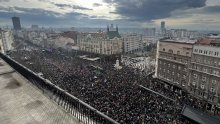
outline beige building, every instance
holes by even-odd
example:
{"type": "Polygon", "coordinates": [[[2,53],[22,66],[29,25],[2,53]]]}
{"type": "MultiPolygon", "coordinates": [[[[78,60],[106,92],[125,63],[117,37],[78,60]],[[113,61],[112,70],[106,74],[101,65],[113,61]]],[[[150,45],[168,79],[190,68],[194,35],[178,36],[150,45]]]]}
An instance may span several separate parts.
{"type": "Polygon", "coordinates": [[[190,74],[189,89],[190,93],[194,94],[194,95],[207,101],[211,104],[220,106],[220,47],[205,45],[194,45],[193,50],[192,58],[191,63],[189,74],[190,74]]]}
{"type": "Polygon", "coordinates": [[[159,79],[163,81],[167,82],[173,85],[181,88],[187,90],[187,85],[189,78],[188,72],[188,68],[190,63],[192,52],[193,45],[194,41],[192,42],[182,42],[169,39],[164,39],[166,40],[160,40],[158,43],[156,61],[156,69],[155,76],[159,79]]]}
{"type": "Polygon", "coordinates": [[[143,48],[143,46],[142,35],[136,34],[124,34],[123,37],[123,52],[126,53],[131,53],[142,50],[143,48]]]}
{"type": "Polygon", "coordinates": [[[118,28],[115,29],[117,30],[113,30],[113,24],[110,29],[108,27],[106,33],[101,32],[95,33],[82,33],[77,36],[77,43],[79,47],[79,50],[93,53],[106,55],[119,54],[122,52],[122,43],[123,41],[121,37],[118,32],[118,28]]]}
{"type": "Polygon", "coordinates": [[[179,42],[172,40],[160,40],[157,45],[156,68],[155,75],[157,79],[161,80],[185,90],[187,92],[200,99],[208,102],[207,110],[219,110],[215,108],[220,106],[220,46],[220,40],[211,38],[204,38],[204,39],[192,42],[179,42]]]}
{"type": "Polygon", "coordinates": [[[6,52],[14,49],[13,45],[14,41],[14,39],[12,31],[8,30],[1,30],[0,28],[0,50],[3,54],[4,53],[6,52]]]}

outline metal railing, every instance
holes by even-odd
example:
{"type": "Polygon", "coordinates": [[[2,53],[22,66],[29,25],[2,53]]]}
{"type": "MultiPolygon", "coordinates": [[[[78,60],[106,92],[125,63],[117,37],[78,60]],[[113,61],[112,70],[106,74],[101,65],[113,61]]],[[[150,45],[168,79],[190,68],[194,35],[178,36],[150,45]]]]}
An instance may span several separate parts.
{"type": "Polygon", "coordinates": [[[62,107],[68,112],[74,116],[82,122],[86,124],[120,124],[89,105],[72,95],[55,85],[50,82],[50,81],[43,78],[24,66],[20,64],[8,56],[2,53],[0,53],[0,57],[5,61],[13,68],[41,90],[41,91],[51,99],[57,103],[58,105],[62,107]]]}

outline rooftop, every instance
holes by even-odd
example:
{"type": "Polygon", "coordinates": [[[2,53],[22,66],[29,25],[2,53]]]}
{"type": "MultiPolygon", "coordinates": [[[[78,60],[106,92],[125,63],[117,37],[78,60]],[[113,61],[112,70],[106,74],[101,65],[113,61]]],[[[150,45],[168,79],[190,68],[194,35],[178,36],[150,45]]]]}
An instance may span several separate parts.
{"type": "Polygon", "coordinates": [[[111,39],[112,39],[116,37],[118,38],[122,38],[121,37],[118,31],[108,31],[107,34],[110,40],[111,39]]]}
{"type": "Polygon", "coordinates": [[[160,42],[166,42],[177,43],[188,44],[192,44],[196,43],[197,40],[192,39],[194,40],[188,39],[161,39],[160,42]]]}
{"type": "Polygon", "coordinates": [[[188,106],[184,106],[184,107],[181,114],[186,117],[189,118],[194,121],[200,124],[218,124],[220,123],[220,119],[211,115],[211,114],[206,113],[200,110],[198,110],[192,107],[188,106]]]}
{"type": "Polygon", "coordinates": [[[78,120],[64,110],[48,98],[43,95],[42,92],[32,85],[28,80],[23,77],[8,65],[7,63],[0,59],[0,95],[0,122],[3,124],[58,124],[79,124],[78,120]]]}

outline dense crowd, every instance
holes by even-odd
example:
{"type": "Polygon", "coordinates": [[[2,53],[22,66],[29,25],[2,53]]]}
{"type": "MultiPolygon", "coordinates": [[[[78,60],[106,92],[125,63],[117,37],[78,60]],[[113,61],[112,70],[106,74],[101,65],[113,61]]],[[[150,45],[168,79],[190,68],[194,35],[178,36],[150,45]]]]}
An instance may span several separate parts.
{"type": "Polygon", "coordinates": [[[193,106],[195,101],[191,99],[186,94],[171,91],[163,85],[146,76],[136,73],[131,69],[127,67],[123,67],[120,71],[113,68],[113,62],[107,61],[91,61],[80,59],[78,55],[72,56],[65,55],[58,51],[47,51],[40,49],[35,49],[29,48],[28,50],[20,49],[15,51],[10,54],[11,57],[36,73],[42,73],[42,76],[58,86],[92,106],[120,123],[136,124],[147,123],[152,124],[156,123],[165,124],[172,124],[179,123],[177,124],[193,123],[188,120],[181,118],[180,112],[184,103],[188,104],[193,106]],[[174,101],[165,98],[142,88],[138,85],[143,85],[163,95],[171,97],[174,101]]]}

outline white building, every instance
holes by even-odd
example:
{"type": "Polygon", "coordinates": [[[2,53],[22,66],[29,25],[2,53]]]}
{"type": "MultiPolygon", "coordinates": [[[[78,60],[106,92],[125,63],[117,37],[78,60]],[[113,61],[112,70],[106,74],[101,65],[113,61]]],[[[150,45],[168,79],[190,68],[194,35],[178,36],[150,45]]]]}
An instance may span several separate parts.
{"type": "Polygon", "coordinates": [[[171,30],[167,30],[166,33],[166,37],[176,38],[179,39],[186,38],[191,39],[198,38],[202,37],[202,34],[196,31],[191,31],[184,29],[169,29],[171,30]]]}
{"type": "Polygon", "coordinates": [[[0,30],[0,49],[2,53],[3,51],[3,53],[8,51],[13,50],[13,40],[14,40],[12,31],[0,30]]]}
{"type": "Polygon", "coordinates": [[[79,47],[79,50],[94,53],[106,55],[119,54],[122,52],[122,43],[123,41],[121,37],[118,32],[118,30],[117,26],[115,30],[113,27],[113,25],[111,25],[110,29],[108,26],[106,34],[102,32],[92,33],[82,33],[77,36],[77,43],[79,47]]]}
{"type": "Polygon", "coordinates": [[[123,37],[123,52],[126,53],[133,53],[133,52],[142,50],[143,48],[142,35],[136,34],[124,34],[123,37]]]}

